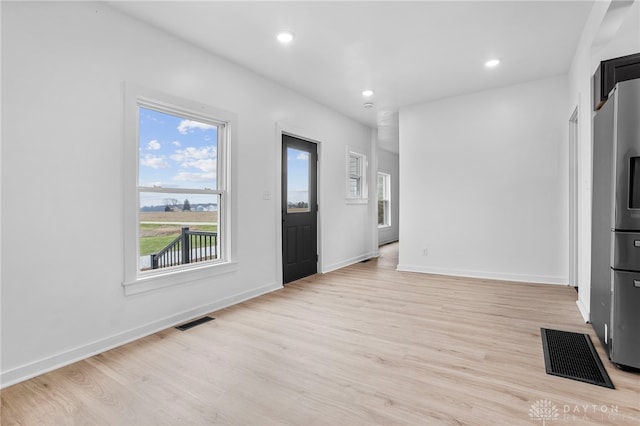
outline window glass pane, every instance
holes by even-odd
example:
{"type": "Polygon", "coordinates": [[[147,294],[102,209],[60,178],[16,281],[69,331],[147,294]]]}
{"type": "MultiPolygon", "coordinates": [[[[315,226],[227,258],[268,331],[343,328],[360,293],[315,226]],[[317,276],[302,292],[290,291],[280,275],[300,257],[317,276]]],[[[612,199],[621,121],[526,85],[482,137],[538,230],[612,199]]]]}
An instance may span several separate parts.
{"type": "Polygon", "coordinates": [[[364,155],[352,152],[348,152],[347,159],[347,199],[358,199],[358,201],[366,199],[366,177],[365,175],[366,159],[364,155]]]}
{"type": "Polygon", "coordinates": [[[139,270],[143,271],[209,260],[218,259],[219,253],[218,222],[220,199],[219,194],[198,194],[154,192],[139,192],[139,223],[140,249],[139,270]]]}
{"type": "Polygon", "coordinates": [[[201,189],[217,189],[217,170],[218,126],[213,125],[142,107],[139,107],[139,186],[148,187],[201,189]]]}
{"type": "Polygon", "coordinates": [[[308,152],[288,147],[287,150],[287,213],[310,212],[309,197],[309,181],[310,171],[309,154],[308,152]]]}
{"type": "Polygon", "coordinates": [[[390,175],[385,173],[378,173],[377,178],[378,202],[378,226],[390,226],[389,207],[390,175]]]}
{"type": "Polygon", "coordinates": [[[390,203],[387,199],[384,203],[384,224],[385,226],[389,226],[390,224],[390,216],[389,207],[390,203]]]}
{"type": "Polygon", "coordinates": [[[350,155],[349,160],[349,175],[352,176],[360,176],[360,159],[358,156],[350,155]]]}
{"type": "Polygon", "coordinates": [[[360,195],[360,179],[358,178],[349,178],[349,193],[351,197],[359,197],[360,195]]]}

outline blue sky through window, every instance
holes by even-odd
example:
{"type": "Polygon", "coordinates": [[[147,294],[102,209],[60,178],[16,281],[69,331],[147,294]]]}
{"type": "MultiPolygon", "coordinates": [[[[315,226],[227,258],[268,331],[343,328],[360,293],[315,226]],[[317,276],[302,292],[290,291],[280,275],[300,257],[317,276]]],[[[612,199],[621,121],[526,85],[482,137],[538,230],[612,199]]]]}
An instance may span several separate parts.
{"type": "Polygon", "coordinates": [[[308,207],[309,199],[309,153],[304,151],[292,148],[287,148],[287,201],[290,203],[295,203],[304,202],[308,207]]]}
{"type": "MultiPolygon", "coordinates": [[[[145,108],[139,107],[139,187],[152,187],[194,189],[217,189],[217,150],[218,130],[217,126],[145,108]]],[[[166,196],[146,192],[144,197],[141,193],[140,207],[159,205],[166,196]]],[[[190,203],[207,203],[216,197],[205,195],[188,194],[190,203]]]]}

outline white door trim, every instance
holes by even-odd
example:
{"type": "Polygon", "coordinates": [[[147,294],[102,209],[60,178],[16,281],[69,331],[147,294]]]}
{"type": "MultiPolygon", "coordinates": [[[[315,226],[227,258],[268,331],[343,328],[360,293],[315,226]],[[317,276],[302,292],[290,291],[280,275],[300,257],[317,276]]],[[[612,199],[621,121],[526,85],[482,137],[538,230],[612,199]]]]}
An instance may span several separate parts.
{"type": "Polygon", "coordinates": [[[578,218],[579,204],[578,196],[579,186],[579,106],[576,106],[569,120],[569,285],[578,287],[579,277],[579,246],[578,242],[579,236],[578,218]]]}

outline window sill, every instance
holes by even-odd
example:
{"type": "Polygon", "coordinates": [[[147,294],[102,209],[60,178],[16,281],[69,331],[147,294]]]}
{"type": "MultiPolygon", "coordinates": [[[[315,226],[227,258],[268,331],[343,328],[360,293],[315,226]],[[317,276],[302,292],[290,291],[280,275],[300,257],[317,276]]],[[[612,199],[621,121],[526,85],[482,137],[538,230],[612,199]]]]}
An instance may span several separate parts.
{"type": "Polygon", "coordinates": [[[346,198],[346,204],[368,204],[368,199],[366,198],[346,198]]]}
{"type": "Polygon", "coordinates": [[[224,274],[231,273],[237,271],[237,262],[227,262],[221,263],[209,264],[195,267],[191,266],[187,268],[178,268],[165,272],[139,276],[132,280],[128,280],[123,283],[124,292],[126,296],[184,284],[189,282],[201,280],[224,274]]]}

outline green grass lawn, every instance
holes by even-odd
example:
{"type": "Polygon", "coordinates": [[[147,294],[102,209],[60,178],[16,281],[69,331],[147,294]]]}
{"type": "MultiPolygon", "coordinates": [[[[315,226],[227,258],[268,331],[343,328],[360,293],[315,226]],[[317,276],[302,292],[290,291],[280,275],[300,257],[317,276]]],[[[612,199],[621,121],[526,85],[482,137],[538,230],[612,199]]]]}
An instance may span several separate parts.
{"type": "MultiPolygon", "coordinates": [[[[140,255],[144,256],[159,252],[181,234],[181,228],[177,226],[173,232],[166,232],[167,225],[159,224],[140,224],[140,234],[143,235],[140,239],[140,255]],[[166,231],[154,236],[154,231],[158,230],[162,229],[166,231]]],[[[190,226],[190,230],[194,230],[212,232],[217,232],[217,225],[197,225],[195,226],[190,226]]]]}
{"type": "Polygon", "coordinates": [[[140,255],[143,256],[148,255],[159,252],[176,238],[180,234],[173,235],[150,237],[142,237],[140,240],[140,255]]]}

